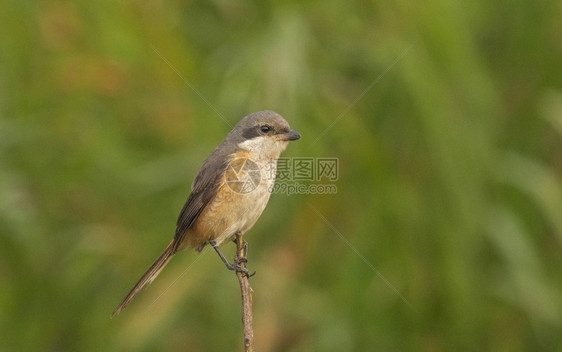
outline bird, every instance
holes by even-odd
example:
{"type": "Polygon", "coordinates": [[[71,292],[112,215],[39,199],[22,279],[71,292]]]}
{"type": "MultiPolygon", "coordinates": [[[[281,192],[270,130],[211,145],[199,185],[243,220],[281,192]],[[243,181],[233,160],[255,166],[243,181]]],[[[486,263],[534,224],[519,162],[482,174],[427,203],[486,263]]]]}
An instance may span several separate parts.
{"type": "Polygon", "coordinates": [[[301,138],[300,132],[291,129],[288,122],[276,112],[265,110],[252,113],[241,119],[203,162],[192,183],[191,191],[177,219],[174,237],[163,252],[138,281],[112,313],[111,318],[120,313],[140,291],[154,280],[177,252],[187,249],[193,249],[200,253],[206,245],[212,246],[228,269],[243,272],[248,275],[247,269],[236,263],[232,264],[228,262],[220,250],[219,246],[250,230],[264,211],[274,186],[277,161],[290,142],[301,138]]]}

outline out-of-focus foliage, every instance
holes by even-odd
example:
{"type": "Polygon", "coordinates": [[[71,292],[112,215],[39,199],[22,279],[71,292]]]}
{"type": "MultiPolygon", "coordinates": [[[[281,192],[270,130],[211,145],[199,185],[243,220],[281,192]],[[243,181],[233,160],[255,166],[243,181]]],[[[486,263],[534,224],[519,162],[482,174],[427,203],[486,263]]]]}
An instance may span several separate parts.
{"type": "Polygon", "coordinates": [[[562,343],[562,6],[560,1],[380,1],[167,2],[95,1],[6,1],[0,5],[0,308],[1,351],[242,351],[239,292],[236,279],[210,251],[179,253],[158,279],[115,319],[108,319],[112,309],[172,238],[175,221],[199,164],[242,116],[255,110],[271,109],[281,113],[304,138],[290,145],[284,156],[339,158],[337,194],[274,194],[262,218],[248,234],[250,267],[258,272],[253,279],[257,351],[506,351],[559,350],[562,343]]]}

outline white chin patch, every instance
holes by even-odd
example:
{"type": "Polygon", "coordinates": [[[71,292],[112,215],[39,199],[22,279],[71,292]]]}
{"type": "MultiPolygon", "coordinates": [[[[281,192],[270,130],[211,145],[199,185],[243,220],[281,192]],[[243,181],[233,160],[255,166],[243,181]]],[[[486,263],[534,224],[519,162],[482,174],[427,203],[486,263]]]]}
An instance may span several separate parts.
{"type": "Polygon", "coordinates": [[[247,150],[258,155],[265,156],[265,157],[277,159],[281,153],[287,147],[288,141],[279,140],[274,136],[259,136],[254,138],[247,140],[238,144],[238,147],[242,149],[247,150]]]}

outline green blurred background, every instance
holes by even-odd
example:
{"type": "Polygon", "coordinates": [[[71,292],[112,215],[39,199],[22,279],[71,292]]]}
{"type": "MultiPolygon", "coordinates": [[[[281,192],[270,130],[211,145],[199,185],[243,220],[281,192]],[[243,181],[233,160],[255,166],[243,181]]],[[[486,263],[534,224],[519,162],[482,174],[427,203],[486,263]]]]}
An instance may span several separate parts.
{"type": "MultiPolygon", "coordinates": [[[[270,3],[245,1],[5,1],[0,6],[0,323],[1,351],[242,351],[241,307],[237,280],[210,251],[180,253],[153,284],[120,315],[110,321],[111,311],[172,238],[176,220],[198,166],[231,128],[217,113],[233,124],[250,112],[271,108],[283,115],[304,137],[288,147],[285,157],[339,157],[338,194],[274,194],[258,224],[248,233],[250,268],[258,272],[253,278],[255,331],[257,351],[562,351],[562,4],[558,1],[441,1],[417,2],[275,1],[270,3]],[[364,261],[361,255],[401,294],[411,307],[364,261]],[[334,229],[347,239],[360,256],[341,239],[334,229]],[[212,109],[184,80],[209,101],[212,109]]],[[[235,249],[229,243],[224,250],[230,258],[235,249]]]]}

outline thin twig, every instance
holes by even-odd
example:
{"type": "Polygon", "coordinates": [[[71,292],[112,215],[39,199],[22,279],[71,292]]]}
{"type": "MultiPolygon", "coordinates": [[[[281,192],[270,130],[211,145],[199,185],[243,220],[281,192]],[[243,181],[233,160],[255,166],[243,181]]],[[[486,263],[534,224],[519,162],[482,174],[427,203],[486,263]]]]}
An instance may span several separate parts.
{"type": "MultiPolygon", "coordinates": [[[[254,352],[254,342],[252,306],[252,296],[253,290],[250,285],[247,272],[236,271],[240,286],[241,292],[243,315],[244,339],[244,348],[245,352],[254,352]]],[[[236,234],[235,241],[237,247],[236,256],[236,261],[241,267],[246,268],[247,243],[243,240],[242,235],[236,234]]]]}

